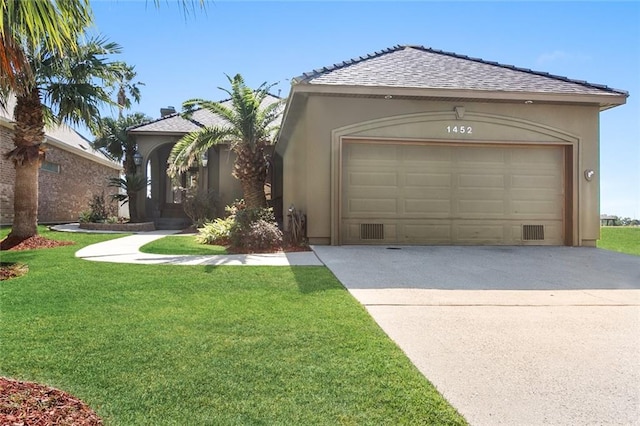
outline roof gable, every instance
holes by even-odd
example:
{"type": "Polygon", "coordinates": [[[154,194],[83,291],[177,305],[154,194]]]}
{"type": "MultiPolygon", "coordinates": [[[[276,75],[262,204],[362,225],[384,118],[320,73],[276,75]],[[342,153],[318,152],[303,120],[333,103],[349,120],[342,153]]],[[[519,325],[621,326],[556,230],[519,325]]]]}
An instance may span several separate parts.
{"type": "Polygon", "coordinates": [[[327,67],[304,74],[294,79],[294,84],[387,87],[397,87],[423,89],[445,89],[513,92],[628,96],[627,92],[600,85],[545,73],[456,54],[419,46],[395,46],[395,47],[327,67]]]}

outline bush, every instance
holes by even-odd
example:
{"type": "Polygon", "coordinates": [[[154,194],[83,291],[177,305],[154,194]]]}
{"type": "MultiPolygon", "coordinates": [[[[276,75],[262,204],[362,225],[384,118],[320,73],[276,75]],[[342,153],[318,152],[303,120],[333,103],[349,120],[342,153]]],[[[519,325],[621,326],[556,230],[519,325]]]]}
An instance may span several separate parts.
{"type": "Polygon", "coordinates": [[[219,198],[215,191],[206,191],[194,189],[189,189],[183,202],[183,208],[185,213],[192,221],[196,227],[200,227],[213,220],[217,217],[217,210],[219,198]]]}
{"type": "Polygon", "coordinates": [[[102,222],[106,221],[109,216],[112,216],[115,211],[114,207],[109,208],[106,203],[104,193],[93,196],[89,203],[89,211],[84,211],[80,213],[79,220],[81,222],[90,222],[95,223],[102,222]]]}
{"type": "Polygon", "coordinates": [[[229,217],[224,219],[217,218],[212,222],[208,222],[198,229],[198,233],[195,238],[197,243],[202,244],[210,244],[225,245],[229,242],[230,232],[234,222],[234,217],[229,217]]]}
{"type": "Polygon", "coordinates": [[[235,213],[234,220],[230,230],[230,241],[232,246],[235,250],[253,252],[257,251],[272,250],[281,247],[283,238],[282,233],[277,226],[273,212],[273,209],[269,208],[248,209],[244,208],[239,210],[235,213]]]}
{"type": "Polygon", "coordinates": [[[235,249],[248,252],[269,251],[282,247],[283,237],[282,233],[275,222],[271,222],[260,219],[251,223],[246,227],[242,228],[232,227],[231,238],[232,244],[235,249]]]}
{"type": "Polygon", "coordinates": [[[87,211],[83,211],[79,214],[79,218],[78,218],[80,223],[87,223],[91,222],[92,212],[89,210],[85,210],[87,211]]]}
{"type": "Polygon", "coordinates": [[[196,241],[201,244],[214,244],[225,245],[229,243],[234,251],[245,252],[272,251],[281,247],[283,242],[283,235],[275,221],[272,208],[246,209],[243,200],[237,200],[232,205],[224,208],[229,216],[224,219],[218,219],[205,223],[199,230],[196,241]]]}

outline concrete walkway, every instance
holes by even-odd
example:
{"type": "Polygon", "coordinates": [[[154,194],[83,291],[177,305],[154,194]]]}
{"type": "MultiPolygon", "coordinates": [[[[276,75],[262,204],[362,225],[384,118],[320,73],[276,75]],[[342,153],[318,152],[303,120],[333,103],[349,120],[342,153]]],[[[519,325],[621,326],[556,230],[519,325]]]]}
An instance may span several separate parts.
{"type": "MultiPolygon", "coordinates": [[[[219,255],[167,255],[143,253],[138,249],[146,244],[169,235],[175,234],[179,231],[161,231],[143,232],[87,246],[75,253],[76,257],[91,261],[136,264],[204,265],[259,266],[322,266],[323,264],[312,251],[302,252],[257,254],[219,255]]],[[[85,232],[85,230],[80,230],[76,223],[52,227],[52,229],[65,232],[85,232]]],[[[91,233],[106,233],[103,231],[95,232],[91,233]]]]}

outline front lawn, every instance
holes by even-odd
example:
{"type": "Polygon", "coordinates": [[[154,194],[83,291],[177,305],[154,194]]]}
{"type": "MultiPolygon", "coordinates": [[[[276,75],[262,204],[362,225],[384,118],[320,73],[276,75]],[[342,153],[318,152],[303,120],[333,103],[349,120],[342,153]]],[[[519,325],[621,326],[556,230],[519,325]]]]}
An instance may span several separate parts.
{"type": "Polygon", "coordinates": [[[2,262],[28,263],[29,271],[25,276],[0,282],[0,375],[45,383],[71,393],[87,402],[110,425],[191,425],[268,424],[297,425],[464,424],[463,418],[446,402],[325,267],[244,267],[121,265],[75,259],[74,252],[86,244],[102,241],[115,236],[42,232],[48,237],[78,241],[77,245],[34,251],[2,252],[2,262]]]}
{"type": "Polygon", "coordinates": [[[601,239],[598,241],[597,246],[604,249],[640,256],[640,227],[601,227],[601,239]]]}
{"type": "Polygon", "coordinates": [[[214,255],[229,254],[224,246],[203,244],[196,243],[194,236],[190,235],[167,236],[151,242],[141,247],[140,251],[145,253],[160,254],[189,255],[214,255]]]}

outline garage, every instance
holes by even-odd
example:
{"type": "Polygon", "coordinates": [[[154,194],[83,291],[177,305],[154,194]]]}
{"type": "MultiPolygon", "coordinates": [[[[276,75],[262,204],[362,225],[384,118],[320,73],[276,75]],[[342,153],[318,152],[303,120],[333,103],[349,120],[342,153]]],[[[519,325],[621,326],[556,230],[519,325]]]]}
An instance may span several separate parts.
{"type": "MultiPolygon", "coordinates": [[[[276,163],[282,166],[272,193],[285,209],[294,207],[305,215],[305,236],[311,245],[540,245],[596,247],[600,234],[600,211],[599,113],[625,103],[629,93],[602,85],[421,46],[397,46],[308,72],[293,79],[275,149],[276,163]]],[[[290,219],[284,218],[283,223],[286,230],[290,219]]]]}
{"type": "Polygon", "coordinates": [[[346,244],[515,245],[563,245],[565,241],[565,208],[566,198],[565,167],[565,147],[558,145],[471,144],[448,144],[354,140],[343,144],[341,211],[341,243],[346,244]]]}

